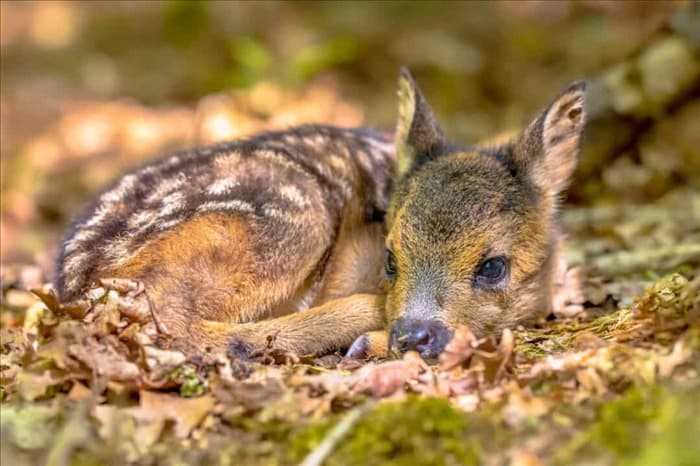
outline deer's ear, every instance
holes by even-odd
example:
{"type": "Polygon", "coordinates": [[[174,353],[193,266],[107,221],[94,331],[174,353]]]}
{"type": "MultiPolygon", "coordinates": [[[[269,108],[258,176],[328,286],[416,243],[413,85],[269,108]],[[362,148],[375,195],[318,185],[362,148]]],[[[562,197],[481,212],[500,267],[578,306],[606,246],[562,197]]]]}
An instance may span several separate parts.
{"type": "Polygon", "coordinates": [[[585,84],[582,80],[573,83],[541,114],[531,122],[516,141],[513,152],[517,169],[544,193],[555,195],[565,189],[578,161],[579,144],[585,123],[585,84]]]}
{"type": "Polygon", "coordinates": [[[410,74],[406,69],[402,67],[398,82],[399,108],[395,139],[398,163],[398,175],[401,176],[441,152],[446,143],[443,133],[431,108],[416,85],[410,74]]]}

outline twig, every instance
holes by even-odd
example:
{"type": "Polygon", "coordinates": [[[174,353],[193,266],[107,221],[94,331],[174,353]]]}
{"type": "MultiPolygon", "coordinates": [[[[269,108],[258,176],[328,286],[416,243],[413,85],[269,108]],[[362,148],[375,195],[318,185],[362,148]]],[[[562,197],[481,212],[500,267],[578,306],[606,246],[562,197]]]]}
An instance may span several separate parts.
{"type": "Polygon", "coordinates": [[[160,334],[167,336],[171,335],[167,327],[161,320],[155,311],[155,307],[152,302],[147,292],[144,289],[143,293],[147,301],[147,304],[156,328],[160,334]]]}
{"type": "Polygon", "coordinates": [[[368,404],[354,408],[332,429],[328,433],[318,446],[305,457],[299,466],[321,466],[326,457],[331,453],[340,440],[342,440],[360,419],[364,413],[368,408],[368,404]]]}

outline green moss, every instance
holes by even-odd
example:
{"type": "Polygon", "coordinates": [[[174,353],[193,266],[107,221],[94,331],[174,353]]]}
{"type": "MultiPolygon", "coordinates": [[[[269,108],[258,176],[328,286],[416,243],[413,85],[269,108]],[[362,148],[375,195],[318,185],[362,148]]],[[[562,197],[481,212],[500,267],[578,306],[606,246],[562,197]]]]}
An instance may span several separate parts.
{"type": "Polygon", "coordinates": [[[622,309],[601,315],[591,322],[591,329],[593,333],[602,338],[608,338],[611,331],[618,329],[618,330],[627,324],[632,324],[634,321],[634,315],[630,309],[622,309]]]}
{"type": "Polygon", "coordinates": [[[640,437],[647,431],[648,423],[659,415],[658,409],[659,388],[644,390],[633,388],[627,392],[625,396],[602,407],[599,414],[599,419],[592,432],[595,439],[599,442],[608,450],[617,456],[627,455],[637,450],[640,437]]]}
{"type": "MultiPolygon", "coordinates": [[[[475,464],[479,462],[480,450],[475,438],[474,426],[466,414],[455,409],[443,399],[411,397],[402,403],[381,403],[365,415],[362,419],[340,443],[326,462],[327,465],[372,464],[387,464],[406,465],[475,464]]],[[[307,452],[320,443],[331,424],[325,423],[308,430],[300,437],[292,441],[291,448],[297,453],[307,452]]]]}
{"type": "Polygon", "coordinates": [[[289,449],[288,453],[292,462],[297,462],[304,458],[307,454],[319,445],[326,436],[329,431],[339,420],[335,415],[333,418],[322,421],[306,429],[296,436],[292,437],[289,441],[289,449]]]}
{"type": "Polygon", "coordinates": [[[7,434],[10,441],[19,448],[27,450],[36,450],[46,448],[50,445],[59,427],[63,414],[60,407],[55,404],[27,404],[13,405],[4,403],[0,410],[0,431],[7,434]]]}
{"type": "Polygon", "coordinates": [[[663,464],[686,465],[697,464],[697,458],[700,458],[700,445],[697,441],[700,435],[700,386],[670,389],[662,386],[636,387],[629,390],[620,398],[602,405],[599,409],[597,420],[588,428],[575,437],[559,451],[554,456],[558,464],[575,464],[592,461],[594,457],[613,459],[615,463],[641,466],[663,464]]]}
{"type": "Polygon", "coordinates": [[[537,359],[545,357],[548,353],[542,347],[537,344],[533,343],[529,343],[518,346],[518,354],[521,354],[530,359],[537,359]]]}
{"type": "Polygon", "coordinates": [[[639,453],[622,462],[624,464],[642,466],[652,466],[662,464],[671,464],[679,466],[686,466],[697,465],[700,457],[700,445],[698,441],[700,437],[700,388],[696,388],[676,397],[668,396],[663,397],[658,404],[658,417],[649,426],[649,434],[641,445],[639,453]]]}
{"type": "Polygon", "coordinates": [[[195,368],[189,365],[185,365],[178,368],[171,374],[173,378],[182,377],[182,383],[179,389],[180,395],[183,397],[194,397],[203,395],[206,391],[208,387],[208,380],[200,378],[195,368]]]}

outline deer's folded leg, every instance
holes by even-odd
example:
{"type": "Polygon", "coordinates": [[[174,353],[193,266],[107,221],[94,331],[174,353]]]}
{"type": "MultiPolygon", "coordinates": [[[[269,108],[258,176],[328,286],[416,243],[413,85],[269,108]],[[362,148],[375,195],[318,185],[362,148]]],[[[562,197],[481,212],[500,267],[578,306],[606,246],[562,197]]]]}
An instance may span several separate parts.
{"type": "MultiPolygon", "coordinates": [[[[229,354],[242,359],[248,358],[252,352],[264,348],[270,336],[275,339],[273,346],[299,354],[322,354],[347,348],[362,334],[383,328],[385,324],[384,313],[384,297],[379,295],[357,294],[351,296],[334,300],[304,311],[273,319],[236,325],[228,326],[229,338],[228,346],[229,354]]],[[[205,322],[204,327],[210,326],[218,332],[223,324],[216,322],[205,322]]]]}

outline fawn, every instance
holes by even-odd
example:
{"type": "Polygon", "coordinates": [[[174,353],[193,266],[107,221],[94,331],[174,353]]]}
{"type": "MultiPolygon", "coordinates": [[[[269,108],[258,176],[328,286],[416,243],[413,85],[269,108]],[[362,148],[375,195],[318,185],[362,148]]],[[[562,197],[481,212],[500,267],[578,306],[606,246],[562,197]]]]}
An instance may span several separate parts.
{"type": "Polygon", "coordinates": [[[405,69],[399,76],[399,112],[395,136],[366,128],[350,129],[313,125],[258,135],[248,139],[176,153],[128,174],[100,194],[77,220],[63,243],[57,266],[57,286],[61,300],[75,300],[99,277],[131,278],[143,282],[154,311],[166,325],[176,347],[190,354],[227,353],[243,359],[265,346],[272,335],[276,346],[299,354],[322,353],[348,349],[347,356],[357,358],[416,350],[428,359],[441,353],[457,325],[466,324],[479,336],[535,318],[551,307],[551,286],[562,235],[558,218],[558,200],[575,167],[584,120],[585,84],[575,81],[517,136],[503,142],[467,147],[447,141],[428,103],[405,69]]]}

